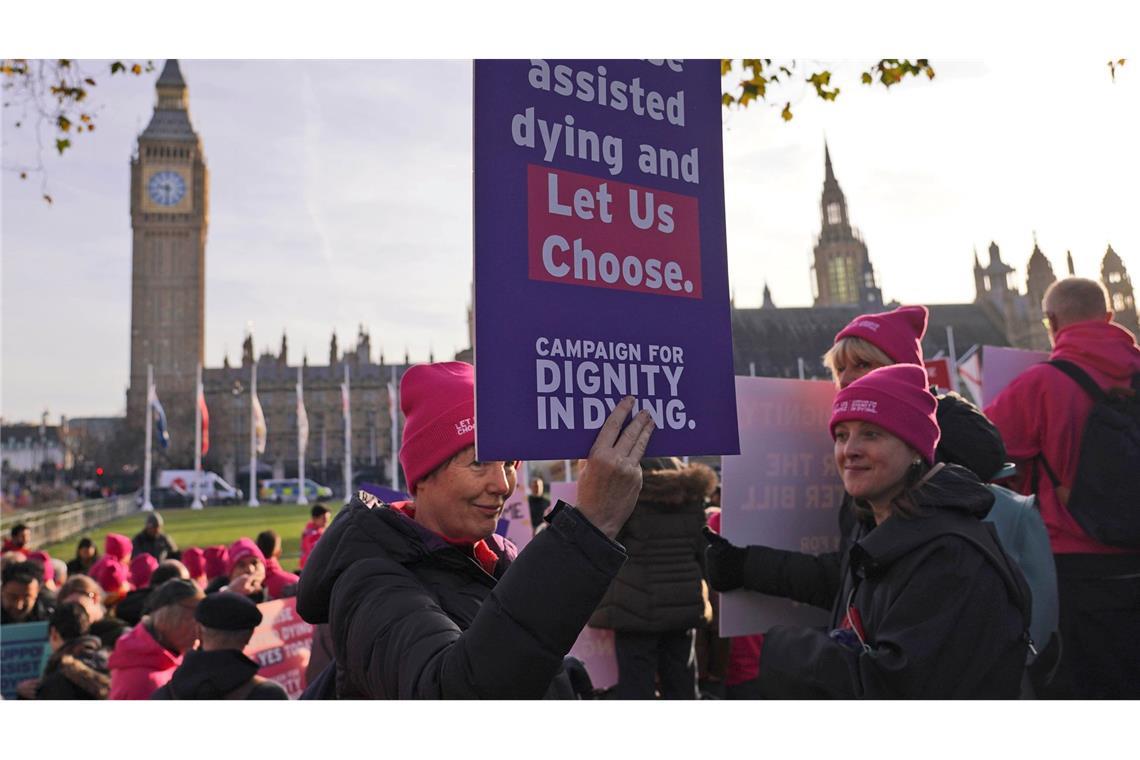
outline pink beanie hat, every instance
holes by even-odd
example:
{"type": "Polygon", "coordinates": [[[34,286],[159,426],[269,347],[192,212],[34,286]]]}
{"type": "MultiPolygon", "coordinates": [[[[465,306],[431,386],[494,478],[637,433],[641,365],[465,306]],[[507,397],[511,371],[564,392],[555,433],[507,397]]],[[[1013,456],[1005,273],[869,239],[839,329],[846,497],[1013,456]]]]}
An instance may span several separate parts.
{"type": "Polygon", "coordinates": [[[151,576],[158,565],[157,559],[148,553],[141,553],[132,559],[129,567],[131,584],[137,589],[145,588],[149,585],[151,576]]]}
{"type": "Polygon", "coordinates": [[[414,494],[419,481],[444,461],[475,442],[474,415],[474,366],[461,362],[414,365],[402,376],[400,389],[402,410],[405,416],[405,423],[400,458],[409,490],[414,494]]]}
{"type": "Polygon", "coordinates": [[[928,320],[928,311],[926,307],[920,306],[902,306],[890,312],[862,315],[855,319],[836,335],[834,343],[845,337],[855,337],[865,340],[881,350],[896,363],[923,366],[923,356],[921,341],[926,332],[928,320]]]}
{"type": "Polygon", "coordinates": [[[35,551],[27,554],[27,560],[35,561],[43,566],[43,580],[46,582],[54,579],[54,567],[50,555],[44,551],[35,551]]]}
{"type": "Polygon", "coordinates": [[[936,419],[937,402],[926,386],[927,376],[924,368],[911,364],[898,364],[875,369],[836,394],[829,428],[834,439],[836,425],[843,421],[859,420],[873,423],[896,436],[914,448],[928,464],[933,464],[935,449],[941,434],[936,419]]]}
{"type": "Polygon", "coordinates": [[[228,552],[226,547],[221,545],[216,545],[205,548],[203,553],[207,578],[211,580],[216,577],[222,576],[227,574],[228,562],[228,552]]]}
{"type": "Polygon", "coordinates": [[[106,556],[100,560],[102,567],[92,566],[93,577],[107,594],[118,592],[122,590],[124,586],[128,584],[128,569],[123,563],[112,558],[106,556]]]}
{"type": "Polygon", "coordinates": [[[114,533],[108,533],[105,539],[105,554],[115,558],[121,561],[126,561],[131,554],[132,546],[131,540],[125,535],[114,533]]]}
{"type": "Polygon", "coordinates": [[[197,547],[190,547],[182,552],[181,561],[187,569],[191,578],[198,578],[206,574],[206,564],[203,550],[197,547]]]}
{"type": "Polygon", "coordinates": [[[255,542],[247,537],[242,537],[231,544],[228,549],[228,555],[226,573],[232,573],[238,562],[250,556],[255,556],[264,564],[265,558],[262,552],[255,542]]]}

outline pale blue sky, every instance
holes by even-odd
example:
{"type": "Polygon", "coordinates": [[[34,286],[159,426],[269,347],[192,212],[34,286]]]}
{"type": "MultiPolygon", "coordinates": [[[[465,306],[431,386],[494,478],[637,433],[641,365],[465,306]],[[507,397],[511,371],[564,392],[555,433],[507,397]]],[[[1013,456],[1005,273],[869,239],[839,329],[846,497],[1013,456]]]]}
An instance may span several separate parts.
{"type": "MultiPolygon", "coordinates": [[[[723,114],[729,270],[738,306],[758,306],[766,279],[779,306],[810,305],[809,263],[817,232],[825,134],[852,219],[866,240],[886,298],[930,304],[973,300],[972,253],[996,241],[1022,284],[1034,233],[1059,274],[1071,248],[1079,275],[1096,276],[1108,242],[1140,279],[1140,231],[1137,227],[1135,179],[1140,175],[1140,67],[1129,65],[1113,85],[1100,55],[1054,70],[1016,60],[969,62],[933,59],[939,74],[933,82],[909,82],[889,92],[859,86],[854,66],[838,66],[836,80],[845,91],[833,105],[804,96],[790,125],[764,107],[723,114]]],[[[238,359],[247,320],[253,322],[257,348],[277,347],[286,330],[293,360],[307,350],[311,363],[325,363],[332,329],[343,348],[353,344],[358,322],[371,328],[374,355],[447,358],[467,344],[466,312],[471,278],[471,65],[469,61],[189,61],[181,61],[190,92],[190,118],[202,138],[210,173],[210,219],[207,248],[206,357],[209,367],[238,359]]],[[[130,280],[129,160],[136,135],[148,123],[158,71],[142,79],[102,77],[96,93],[104,106],[96,133],[80,137],[62,160],[45,153],[53,206],[40,201],[36,179],[20,182],[8,171],[1,178],[2,366],[0,410],[5,420],[36,419],[44,409],[73,416],[122,413],[129,366],[130,280]]],[[[33,146],[4,113],[4,165],[23,160],[33,146]]]]}

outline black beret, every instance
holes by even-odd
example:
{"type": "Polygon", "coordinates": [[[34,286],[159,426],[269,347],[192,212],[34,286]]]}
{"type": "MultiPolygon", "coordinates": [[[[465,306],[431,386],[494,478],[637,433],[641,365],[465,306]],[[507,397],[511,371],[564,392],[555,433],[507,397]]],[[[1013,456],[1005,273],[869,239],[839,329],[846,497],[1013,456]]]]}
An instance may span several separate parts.
{"type": "Polygon", "coordinates": [[[195,619],[203,626],[218,630],[246,630],[256,628],[262,621],[262,615],[255,603],[246,596],[227,591],[221,591],[206,596],[198,605],[195,611],[195,619]]]}

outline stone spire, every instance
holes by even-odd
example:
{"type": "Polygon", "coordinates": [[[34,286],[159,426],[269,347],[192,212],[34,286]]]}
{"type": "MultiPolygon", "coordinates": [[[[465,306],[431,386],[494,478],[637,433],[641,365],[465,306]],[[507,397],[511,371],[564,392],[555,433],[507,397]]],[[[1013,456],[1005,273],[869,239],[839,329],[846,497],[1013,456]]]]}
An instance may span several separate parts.
{"type": "Polygon", "coordinates": [[[769,286],[766,281],[763,292],[763,302],[761,308],[766,309],[773,309],[777,307],[773,302],[769,286]]]}
{"type": "Polygon", "coordinates": [[[1067,264],[1068,274],[1071,276],[1075,276],[1075,269],[1073,260],[1070,249],[1067,253],[1067,264]]]}

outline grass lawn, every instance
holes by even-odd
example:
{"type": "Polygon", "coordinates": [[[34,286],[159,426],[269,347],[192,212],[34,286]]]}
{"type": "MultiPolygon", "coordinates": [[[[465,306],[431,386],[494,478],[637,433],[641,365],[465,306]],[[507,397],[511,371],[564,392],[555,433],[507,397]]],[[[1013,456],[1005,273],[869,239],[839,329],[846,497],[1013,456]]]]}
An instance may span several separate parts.
{"type": "MultiPolygon", "coordinates": [[[[282,566],[287,570],[295,569],[300,553],[300,535],[310,516],[311,505],[281,504],[252,508],[243,505],[225,506],[211,506],[199,511],[185,508],[158,510],[164,520],[164,532],[172,537],[180,549],[230,543],[243,536],[255,539],[259,532],[269,529],[275,530],[282,538],[282,566]]],[[[105,535],[112,532],[132,537],[144,527],[146,513],[138,512],[102,525],[84,534],[92,538],[102,554],[105,535]]],[[[41,547],[54,558],[69,560],[74,557],[79,536],[70,540],[41,547]]],[[[329,501],[325,505],[335,515],[341,505],[329,501]]]]}

